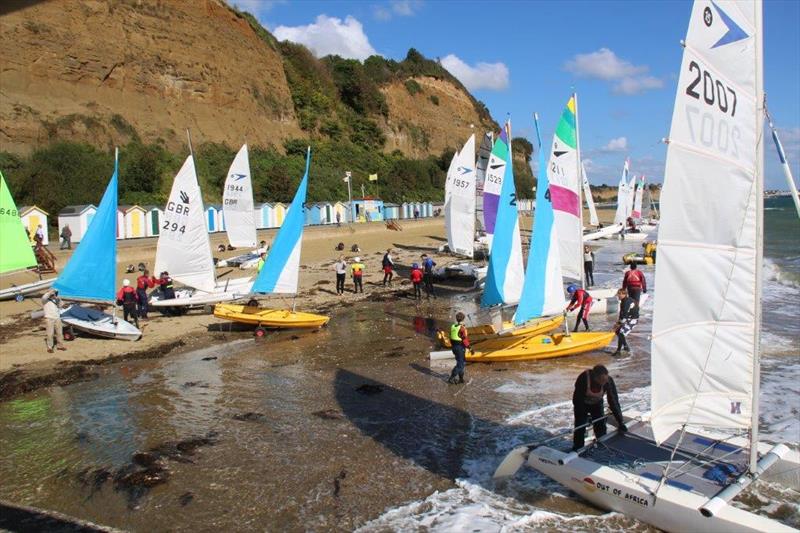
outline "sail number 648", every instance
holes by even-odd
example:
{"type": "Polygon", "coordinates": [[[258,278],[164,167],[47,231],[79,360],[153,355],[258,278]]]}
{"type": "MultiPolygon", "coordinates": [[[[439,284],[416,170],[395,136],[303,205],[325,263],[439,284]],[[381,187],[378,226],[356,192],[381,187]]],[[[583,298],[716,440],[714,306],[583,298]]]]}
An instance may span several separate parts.
{"type": "Polygon", "coordinates": [[[701,97],[698,86],[702,83],[702,99],[707,105],[712,106],[716,103],[720,110],[724,113],[730,112],[731,117],[735,116],[737,100],[736,92],[731,88],[725,85],[720,80],[714,80],[711,74],[706,70],[701,68],[697,62],[691,61],[689,64],[689,71],[694,72],[696,76],[686,89],[684,93],[700,101],[701,97]],[[732,95],[729,102],[728,94],[732,95]]]}

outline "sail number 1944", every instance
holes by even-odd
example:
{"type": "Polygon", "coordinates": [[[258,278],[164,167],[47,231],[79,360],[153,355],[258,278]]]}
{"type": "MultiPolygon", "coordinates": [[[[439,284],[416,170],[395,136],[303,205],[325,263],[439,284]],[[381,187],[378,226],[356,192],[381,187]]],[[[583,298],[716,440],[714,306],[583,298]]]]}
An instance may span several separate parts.
{"type": "Polygon", "coordinates": [[[737,100],[736,92],[732,88],[727,86],[718,80],[714,80],[713,76],[706,70],[701,68],[697,62],[691,61],[688,67],[690,72],[695,73],[695,78],[687,87],[685,91],[686,94],[698,100],[702,99],[707,105],[712,106],[717,105],[720,110],[724,113],[730,112],[731,117],[735,116],[737,100]],[[702,84],[702,87],[697,87],[702,84]],[[700,92],[702,89],[702,96],[700,92]]]}

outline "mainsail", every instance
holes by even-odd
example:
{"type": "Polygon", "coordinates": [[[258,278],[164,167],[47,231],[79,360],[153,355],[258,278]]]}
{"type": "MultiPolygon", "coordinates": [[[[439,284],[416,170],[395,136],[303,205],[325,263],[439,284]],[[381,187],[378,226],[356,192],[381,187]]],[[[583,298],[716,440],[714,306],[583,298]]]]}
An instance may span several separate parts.
{"type": "Polygon", "coordinates": [[[519,301],[523,283],[524,271],[513,168],[511,147],[507,140],[510,137],[504,129],[495,143],[487,175],[487,187],[491,181],[492,161],[499,161],[499,156],[503,157],[504,176],[502,178],[502,188],[496,202],[497,214],[484,292],[482,296],[481,305],[486,306],[515,303],[519,301]]]}
{"type": "Polygon", "coordinates": [[[195,169],[193,156],[189,155],[174,180],[170,195],[164,211],[156,252],[155,273],[167,271],[173,279],[187,286],[209,292],[215,289],[215,274],[203,203],[195,169]]]}
{"type": "Polygon", "coordinates": [[[224,188],[223,199],[223,210],[227,235],[230,244],[235,247],[252,247],[256,246],[257,237],[256,232],[252,185],[247,145],[245,144],[236,155],[229,169],[224,188]]]}
{"type": "Polygon", "coordinates": [[[626,159],[624,165],[622,175],[618,187],[617,204],[614,221],[615,224],[620,224],[625,222],[627,218],[627,208],[629,195],[628,194],[628,183],[627,178],[629,171],[629,159],[626,159]]]}
{"type": "Polygon", "coordinates": [[[631,214],[634,220],[642,219],[642,208],[643,192],[645,185],[645,180],[644,176],[640,176],[640,180],[636,189],[635,196],[632,213],[631,214]]]}
{"type": "Polygon", "coordinates": [[[485,230],[484,221],[484,200],[483,195],[486,173],[493,144],[493,134],[489,132],[483,136],[478,152],[476,167],[476,220],[477,228],[481,230],[485,230]]]}
{"type": "Polygon", "coordinates": [[[554,136],[549,164],[547,170],[552,205],[555,212],[555,221],[560,249],[561,264],[564,276],[578,280],[583,279],[583,263],[581,181],[579,174],[578,135],[576,126],[577,108],[575,94],[569,100],[562,114],[554,136]]]}
{"type": "Polygon", "coordinates": [[[556,225],[546,169],[546,161],[538,125],[538,117],[535,116],[539,155],[539,170],[537,183],[535,217],[531,244],[522,294],[513,321],[518,325],[536,317],[559,314],[564,308],[564,295],[556,225]]]}
{"type": "Polygon", "coordinates": [[[590,226],[599,226],[599,221],[592,194],[585,166],[582,161],[581,163],[583,192],[589,212],[590,218],[590,226]]]}
{"type": "Polygon", "coordinates": [[[626,220],[633,215],[634,208],[635,198],[637,187],[637,179],[635,175],[633,175],[630,180],[628,184],[627,197],[628,203],[626,209],[626,220]]]}
{"type": "Polygon", "coordinates": [[[499,135],[495,142],[489,158],[483,192],[484,204],[484,226],[490,251],[495,231],[499,199],[501,194],[507,163],[510,163],[509,150],[509,142],[505,128],[499,135]]]}
{"type": "Polygon", "coordinates": [[[681,427],[703,427],[749,431],[754,442],[758,428],[758,356],[760,320],[760,264],[762,260],[763,126],[763,83],[760,2],[715,2],[698,0],[694,3],[683,55],[669,139],[662,199],[655,283],[659,293],[654,305],[652,347],[652,426],[655,439],[660,443],[681,427]]]}
{"type": "Polygon", "coordinates": [[[277,293],[292,294],[297,293],[303,230],[305,221],[304,208],[307,192],[311,150],[309,146],[307,153],[305,172],[296,192],[295,196],[289,207],[283,222],[275,238],[268,256],[251,289],[252,293],[277,293]]]}
{"type": "Polygon", "coordinates": [[[451,163],[446,182],[446,191],[445,218],[448,243],[451,252],[463,255],[472,258],[474,253],[475,221],[475,138],[472,134],[460,152],[455,154],[451,163]]]}
{"type": "Polygon", "coordinates": [[[0,274],[37,265],[37,261],[32,250],[30,242],[12,196],[2,173],[0,171],[0,274]]]}
{"type": "Polygon", "coordinates": [[[117,230],[118,158],[115,154],[114,171],[96,212],[72,256],[53,284],[53,288],[58,290],[63,298],[85,301],[114,302],[116,289],[117,230]]]}

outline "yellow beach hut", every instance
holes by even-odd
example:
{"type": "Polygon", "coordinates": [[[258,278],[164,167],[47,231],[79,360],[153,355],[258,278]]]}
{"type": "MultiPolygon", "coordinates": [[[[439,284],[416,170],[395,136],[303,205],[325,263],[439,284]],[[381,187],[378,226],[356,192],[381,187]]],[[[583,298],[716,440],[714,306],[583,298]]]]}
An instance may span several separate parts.
{"type": "Polygon", "coordinates": [[[39,225],[42,225],[44,235],[43,242],[44,246],[49,244],[48,229],[48,220],[49,214],[42,209],[34,205],[35,206],[24,206],[19,209],[19,214],[24,226],[28,231],[32,239],[36,232],[39,225]]]}

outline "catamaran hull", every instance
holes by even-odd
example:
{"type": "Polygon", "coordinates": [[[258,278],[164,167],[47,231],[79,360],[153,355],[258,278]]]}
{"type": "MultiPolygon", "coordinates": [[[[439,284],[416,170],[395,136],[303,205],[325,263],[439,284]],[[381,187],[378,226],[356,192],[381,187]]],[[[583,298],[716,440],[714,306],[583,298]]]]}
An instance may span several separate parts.
{"type": "MultiPolygon", "coordinates": [[[[609,288],[591,289],[587,289],[593,300],[589,315],[607,314],[613,314],[619,312],[619,302],[616,295],[618,289],[614,288],[609,288]]],[[[568,313],[568,317],[576,317],[578,310],[574,310],[568,313]]]]}
{"type": "Polygon", "coordinates": [[[205,292],[188,288],[175,290],[175,298],[171,299],[162,299],[159,294],[155,294],[150,298],[149,306],[156,308],[179,307],[202,307],[209,305],[245,298],[249,293],[252,286],[253,280],[249,278],[239,278],[231,281],[228,285],[220,285],[212,292],[205,292]]]}
{"type": "Polygon", "coordinates": [[[583,241],[584,243],[599,239],[610,238],[619,233],[622,225],[616,224],[618,225],[607,226],[603,228],[597,230],[583,235],[583,241]]]}
{"type": "Polygon", "coordinates": [[[52,286],[56,278],[51,278],[44,280],[40,280],[30,283],[21,285],[17,285],[4,289],[0,290],[0,300],[8,300],[17,298],[19,296],[24,296],[42,291],[52,286]]]}
{"type": "Polygon", "coordinates": [[[74,304],[61,312],[61,319],[63,323],[76,329],[96,336],[113,339],[135,341],[142,337],[141,331],[131,324],[120,318],[116,318],[111,315],[98,310],[74,304]]]}

